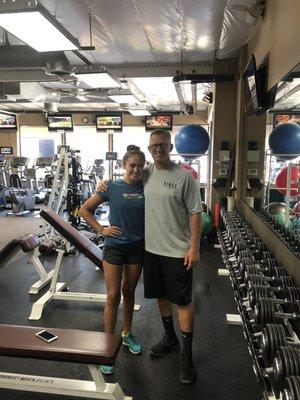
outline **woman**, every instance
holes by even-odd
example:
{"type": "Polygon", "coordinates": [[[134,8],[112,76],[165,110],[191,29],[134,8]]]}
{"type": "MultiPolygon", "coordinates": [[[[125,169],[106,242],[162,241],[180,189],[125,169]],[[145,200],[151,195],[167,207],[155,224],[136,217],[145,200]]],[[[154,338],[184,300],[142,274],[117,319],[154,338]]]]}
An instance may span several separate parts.
{"type": "MultiPolygon", "coordinates": [[[[131,332],[131,328],[134,304],[134,294],[141,272],[144,253],[144,197],[141,177],[145,161],[145,155],[136,146],[130,146],[123,158],[123,167],[125,171],[123,179],[107,182],[108,189],[104,192],[98,192],[85,202],[80,209],[80,214],[91,227],[106,238],[103,253],[103,265],[104,275],[107,291],[107,299],[104,312],[104,329],[106,333],[114,333],[117,317],[117,312],[122,291],[124,316],[122,338],[123,336],[123,344],[127,346],[132,353],[137,354],[141,353],[141,346],[131,332]],[[110,208],[109,217],[110,226],[104,228],[94,217],[93,212],[97,206],[104,202],[108,202],[110,208]]],[[[115,366],[107,366],[101,365],[101,371],[105,374],[112,374],[115,366]]]]}

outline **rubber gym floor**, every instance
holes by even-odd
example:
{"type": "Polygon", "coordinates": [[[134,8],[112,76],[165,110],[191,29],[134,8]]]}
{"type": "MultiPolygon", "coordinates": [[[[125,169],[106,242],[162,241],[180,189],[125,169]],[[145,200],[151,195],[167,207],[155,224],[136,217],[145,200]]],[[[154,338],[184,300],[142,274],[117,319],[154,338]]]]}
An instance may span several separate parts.
{"type": "MultiPolygon", "coordinates": [[[[228,277],[217,276],[217,269],[222,268],[221,251],[210,246],[201,246],[201,260],[194,271],[194,298],[196,313],[194,340],[194,359],[198,374],[197,384],[185,387],[179,382],[180,352],[176,350],[160,359],[150,359],[149,350],[152,344],[161,338],[162,326],[155,301],[143,299],[143,283],[141,278],[136,293],[136,303],[141,304],[141,310],[134,313],[133,332],[143,345],[142,355],[133,355],[122,345],[117,359],[115,375],[104,379],[113,382],[119,382],[124,392],[137,400],[177,400],[181,399],[222,400],[261,400],[262,390],[254,374],[250,357],[240,326],[228,326],[225,320],[226,313],[236,313],[232,290],[228,277]]],[[[1,268],[0,287],[0,324],[12,324],[102,331],[101,319],[104,305],[70,302],[54,301],[48,305],[39,321],[28,321],[32,303],[46,290],[37,295],[28,295],[28,287],[37,280],[37,276],[25,255],[17,260],[1,268]]],[[[64,377],[78,379],[90,379],[87,367],[83,365],[16,358],[0,357],[0,371],[64,377]]],[[[60,281],[66,282],[72,291],[98,293],[105,293],[102,271],[96,271],[91,262],[81,255],[64,257],[60,281]]],[[[37,400],[72,399],[70,397],[37,393],[13,391],[1,389],[0,400],[37,400]]],[[[8,218],[10,228],[18,232],[18,218],[8,218]]],[[[117,330],[121,330],[122,311],[119,310],[117,330]]],[[[45,259],[46,268],[51,270],[51,259],[45,259]]],[[[5,232],[1,230],[0,241],[5,243],[5,232]]]]}

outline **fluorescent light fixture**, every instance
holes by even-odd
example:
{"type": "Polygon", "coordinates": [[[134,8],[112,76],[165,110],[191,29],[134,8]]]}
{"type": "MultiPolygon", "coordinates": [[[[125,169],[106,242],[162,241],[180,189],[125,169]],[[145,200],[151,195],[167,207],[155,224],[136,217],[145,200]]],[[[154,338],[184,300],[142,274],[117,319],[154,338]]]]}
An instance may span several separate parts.
{"type": "Polygon", "coordinates": [[[151,115],[151,113],[146,109],[128,109],[128,112],[134,116],[142,116],[151,115]]]}
{"type": "Polygon", "coordinates": [[[56,51],[78,50],[80,46],[77,40],[43,7],[38,3],[25,9],[19,10],[14,7],[10,10],[0,12],[0,26],[19,39],[39,52],[56,51]]]}
{"type": "Polygon", "coordinates": [[[121,94],[117,95],[118,94],[114,95],[107,96],[117,103],[122,104],[131,104],[138,103],[138,101],[136,97],[134,95],[130,94],[121,94]]]}
{"type": "Polygon", "coordinates": [[[82,83],[90,88],[96,89],[99,88],[116,88],[120,87],[120,83],[115,79],[105,72],[101,73],[94,73],[76,74],[76,75],[82,83]]]}
{"type": "Polygon", "coordinates": [[[131,79],[133,83],[146,98],[155,108],[161,108],[178,106],[178,99],[174,85],[172,81],[173,77],[148,77],[144,78],[133,78],[131,79]]]}

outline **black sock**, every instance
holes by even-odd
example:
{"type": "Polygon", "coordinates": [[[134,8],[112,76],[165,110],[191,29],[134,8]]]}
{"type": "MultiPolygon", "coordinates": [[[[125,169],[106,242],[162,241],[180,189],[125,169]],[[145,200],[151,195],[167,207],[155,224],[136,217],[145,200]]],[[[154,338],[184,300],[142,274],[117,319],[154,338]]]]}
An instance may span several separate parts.
{"type": "Polygon", "coordinates": [[[182,331],[182,342],[183,346],[182,351],[182,359],[192,361],[192,348],[193,336],[193,332],[186,332],[182,331]]]}
{"type": "Polygon", "coordinates": [[[173,320],[172,315],[168,317],[162,317],[162,321],[163,323],[166,335],[170,338],[175,338],[176,336],[174,329],[173,320]]]}

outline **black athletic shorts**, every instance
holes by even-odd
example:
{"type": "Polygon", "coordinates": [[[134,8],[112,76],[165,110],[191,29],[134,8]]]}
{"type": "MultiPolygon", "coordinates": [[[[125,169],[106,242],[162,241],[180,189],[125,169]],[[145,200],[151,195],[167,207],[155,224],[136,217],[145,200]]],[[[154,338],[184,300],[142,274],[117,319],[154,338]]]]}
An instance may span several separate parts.
{"type": "Polygon", "coordinates": [[[144,270],[144,290],[146,298],[162,298],[166,297],[170,302],[180,306],[184,306],[190,304],[192,300],[193,269],[187,270],[184,264],[184,258],[175,258],[158,255],[145,251],[144,270]]]}
{"type": "Polygon", "coordinates": [[[108,263],[116,265],[131,264],[143,264],[144,258],[144,241],[141,241],[133,245],[129,245],[109,246],[104,245],[103,252],[103,260],[107,261],[108,263]]]}

